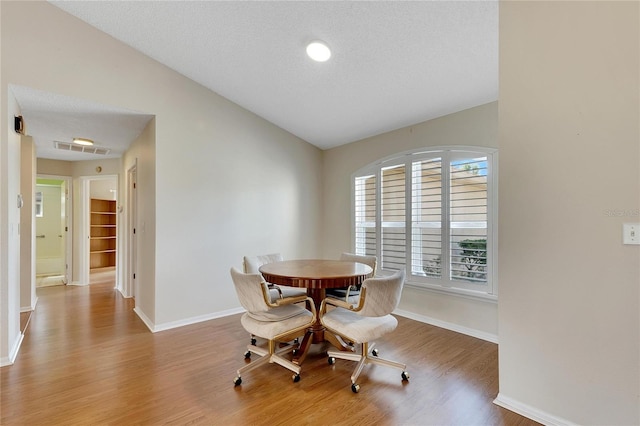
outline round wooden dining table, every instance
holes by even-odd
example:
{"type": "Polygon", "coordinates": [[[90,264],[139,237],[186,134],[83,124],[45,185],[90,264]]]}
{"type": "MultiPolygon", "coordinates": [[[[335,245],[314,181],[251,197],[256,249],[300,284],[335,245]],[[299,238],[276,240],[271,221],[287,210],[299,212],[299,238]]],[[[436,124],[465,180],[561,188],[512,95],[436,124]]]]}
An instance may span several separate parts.
{"type": "MultiPolygon", "coordinates": [[[[317,312],[319,313],[321,302],[326,296],[326,288],[340,288],[359,285],[373,273],[372,267],[365,264],[350,261],[315,259],[302,259],[298,260],[289,260],[269,263],[261,266],[259,270],[266,282],[278,285],[306,288],[309,296],[313,299],[317,312]]],[[[316,322],[306,334],[294,356],[293,362],[300,364],[305,358],[311,343],[319,343],[328,341],[339,348],[344,349],[344,345],[334,336],[325,333],[325,329],[318,318],[316,322]]]]}

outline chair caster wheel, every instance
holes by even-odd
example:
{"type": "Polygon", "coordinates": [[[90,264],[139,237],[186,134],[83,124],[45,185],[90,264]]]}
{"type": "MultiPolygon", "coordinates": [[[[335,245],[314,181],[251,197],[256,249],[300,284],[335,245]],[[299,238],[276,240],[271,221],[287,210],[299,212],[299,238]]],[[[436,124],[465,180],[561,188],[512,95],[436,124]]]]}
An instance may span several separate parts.
{"type": "Polygon", "coordinates": [[[380,356],[379,355],[379,353],[378,349],[373,349],[372,351],[372,355],[376,357],[380,356]]]}
{"type": "Polygon", "coordinates": [[[242,382],[242,381],[241,377],[236,377],[234,380],[234,386],[237,386],[241,384],[242,382]]]}
{"type": "Polygon", "coordinates": [[[293,349],[292,352],[292,356],[295,357],[297,356],[298,352],[298,350],[297,349],[293,349]]]}
{"type": "Polygon", "coordinates": [[[351,389],[353,393],[358,393],[360,389],[360,385],[354,383],[351,385],[351,389]]]}
{"type": "Polygon", "coordinates": [[[293,342],[296,344],[300,343],[299,342],[299,338],[295,338],[293,342]]]}
{"type": "Polygon", "coordinates": [[[408,381],[408,380],[410,376],[408,372],[407,371],[403,371],[401,377],[402,375],[402,380],[404,381],[408,381]]]}
{"type": "Polygon", "coordinates": [[[244,357],[246,359],[250,359],[251,357],[251,353],[252,352],[249,351],[245,352],[244,357]]]}
{"type": "Polygon", "coordinates": [[[331,365],[335,364],[336,361],[334,357],[329,357],[328,360],[328,364],[331,365]]]}
{"type": "Polygon", "coordinates": [[[251,338],[251,345],[256,345],[257,341],[255,338],[251,338]]]}
{"type": "Polygon", "coordinates": [[[300,375],[298,374],[294,374],[292,377],[293,382],[296,383],[300,381],[300,375]]]}

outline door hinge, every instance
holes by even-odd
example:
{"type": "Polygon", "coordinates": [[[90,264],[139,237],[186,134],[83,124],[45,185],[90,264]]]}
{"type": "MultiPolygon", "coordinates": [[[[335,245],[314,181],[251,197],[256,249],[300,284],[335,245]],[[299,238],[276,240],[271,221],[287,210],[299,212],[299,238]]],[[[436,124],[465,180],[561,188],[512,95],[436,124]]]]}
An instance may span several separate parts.
{"type": "Polygon", "coordinates": [[[133,277],[133,279],[136,279],[136,275],[134,272],[133,277]]]}

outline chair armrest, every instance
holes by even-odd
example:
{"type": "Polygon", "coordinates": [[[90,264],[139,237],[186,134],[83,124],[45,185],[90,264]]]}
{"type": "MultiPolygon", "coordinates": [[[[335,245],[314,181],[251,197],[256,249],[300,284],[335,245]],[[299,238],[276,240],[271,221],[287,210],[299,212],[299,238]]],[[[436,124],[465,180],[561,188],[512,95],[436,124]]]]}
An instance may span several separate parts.
{"type": "Polygon", "coordinates": [[[320,309],[320,316],[323,316],[326,312],[327,304],[346,309],[351,311],[358,312],[363,308],[366,297],[366,288],[362,287],[361,290],[360,297],[358,305],[354,305],[349,303],[345,300],[332,298],[328,297],[323,300],[320,309]]]}
{"type": "Polygon", "coordinates": [[[352,289],[357,290],[357,287],[350,285],[349,285],[346,290],[346,294],[344,300],[347,301],[349,300],[350,293],[352,289]]]}
{"type": "Polygon", "coordinates": [[[278,299],[277,299],[273,302],[268,304],[272,307],[276,307],[286,305],[293,304],[305,301],[309,298],[305,295],[301,295],[299,296],[282,297],[278,299]]]}
{"type": "Polygon", "coordinates": [[[263,296],[265,301],[268,306],[272,307],[276,307],[303,302],[307,302],[313,316],[313,322],[315,322],[317,318],[317,313],[315,305],[312,298],[305,295],[296,296],[292,296],[283,298],[276,299],[275,302],[271,302],[268,292],[268,286],[263,286],[263,296]]]}
{"type": "Polygon", "coordinates": [[[352,310],[354,306],[343,299],[329,298],[328,297],[323,300],[322,304],[328,304],[347,309],[352,310]]]}
{"type": "Polygon", "coordinates": [[[274,289],[278,292],[279,296],[279,298],[283,298],[283,294],[281,289],[278,285],[270,283],[267,283],[268,288],[270,289],[274,289]]]}
{"type": "Polygon", "coordinates": [[[330,297],[326,297],[321,304],[320,311],[320,315],[323,316],[326,312],[327,304],[343,308],[348,310],[352,310],[354,309],[353,305],[349,303],[342,299],[337,299],[330,297]]]}

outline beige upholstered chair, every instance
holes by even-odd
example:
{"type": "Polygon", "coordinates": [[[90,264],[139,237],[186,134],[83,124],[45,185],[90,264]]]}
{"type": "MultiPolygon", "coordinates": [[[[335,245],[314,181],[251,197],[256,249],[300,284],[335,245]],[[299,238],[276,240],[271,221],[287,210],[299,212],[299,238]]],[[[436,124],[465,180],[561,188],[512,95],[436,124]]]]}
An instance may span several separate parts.
{"type": "Polygon", "coordinates": [[[329,363],[333,364],[336,358],[357,361],[357,365],[351,377],[351,389],[355,394],[360,390],[357,380],[365,364],[370,363],[393,367],[403,370],[401,376],[403,381],[407,381],[409,377],[405,364],[378,358],[378,352],[372,341],[394,331],[397,326],[397,319],[390,313],[398,306],[404,282],[405,272],[401,270],[388,277],[369,278],[362,284],[359,304],[355,306],[339,299],[325,298],[321,304],[320,313],[320,320],[327,330],[339,336],[346,342],[360,345],[360,354],[354,346],[354,352],[344,351],[328,351],[329,363]],[[327,311],[327,305],[332,305],[336,308],[327,311]]]}
{"type": "MultiPolygon", "coordinates": [[[[243,265],[244,273],[255,274],[260,274],[259,269],[262,265],[283,260],[283,256],[279,253],[254,256],[245,256],[243,259],[243,265]]],[[[271,302],[278,298],[298,296],[302,296],[306,295],[306,289],[286,286],[281,286],[270,283],[268,283],[271,302]]]]}
{"type": "MultiPolygon", "coordinates": [[[[345,301],[354,305],[358,303],[360,292],[360,286],[350,286],[349,287],[341,288],[327,289],[325,294],[329,297],[346,300],[345,301]]],[[[360,255],[344,252],[341,255],[340,260],[357,262],[365,264],[372,268],[372,272],[368,278],[373,277],[376,275],[377,260],[376,256],[366,255],[360,255]]]]}
{"type": "MultiPolygon", "coordinates": [[[[283,256],[279,253],[253,256],[243,256],[243,272],[249,274],[260,274],[259,269],[262,265],[274,262],[283,261],[283,256]]],[[[277,299],[287,297],[307,296],[306,289],[286,286],[281,286],[270,283],[267,283],[269,291],[270,301],[273,302],[277,299]]],[[[251,335],[251,344],[255,345],[256,341],[255,336],[251,335]]]]}
{"type": "Polygon", "coordinates": [[[250,358],[252,353],[260,355],[260,359],[253,361],[237,370],[237,375],[233,382],[236,386],[242,383],[242,374],[267,363],[276,363],[294,372],[293,381],[296,382],[300,380],[301,367],[281,356],[296,349],[297,345],[287,345],[276,348],[276,344],[280,342],[288,342],[304,334],[307,329],[316,321],[316,313],[313,301],[305,295],[296,297],[284,298],[279,298],[274,302],[270,301],[267,285],[260,274],[245,274],[235,268],[231,268],[231,276],[240,302],[246,311],[241,318],[241,325],[251,334],[268,340],[268,349],[251,344],[247,346],[246,359],[250,358]],[[308,300],[311,311],[297,304],[308,300]]]}

